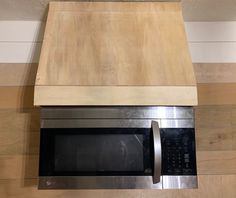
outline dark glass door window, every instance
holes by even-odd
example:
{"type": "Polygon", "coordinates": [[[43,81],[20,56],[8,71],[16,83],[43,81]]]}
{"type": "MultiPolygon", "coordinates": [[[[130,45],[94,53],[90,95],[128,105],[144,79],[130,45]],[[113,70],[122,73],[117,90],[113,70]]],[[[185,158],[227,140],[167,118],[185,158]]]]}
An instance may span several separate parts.
{"type": "Polygon", "coordinates": [[[110,175],[120,175],[124,176],[137,175],[152,175],[153,169],[152,164],[153,148],[151,129],[143,128],[134,129],[130,128],[99,128],[95,129],[91,128],[81,128],[73,129],[41,129],[40,169],[40,176],[69,176],[82,175],[86,176],[103,175],[105,176],[110,175]]]}

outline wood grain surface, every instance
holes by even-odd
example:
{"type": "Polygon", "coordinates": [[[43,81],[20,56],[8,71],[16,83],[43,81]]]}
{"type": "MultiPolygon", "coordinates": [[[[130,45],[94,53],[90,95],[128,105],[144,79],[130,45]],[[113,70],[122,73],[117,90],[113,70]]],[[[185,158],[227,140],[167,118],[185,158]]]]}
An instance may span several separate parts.
{"type": "Polygon", "coordinates": [[[31,108],[33,107],[33,103],[34,87],[32,86],[0,86],[0,108],[4,109],[9,108],[19,108],[17,109],[26,108],[31,108]]]}
{"type": "Polygon", "coordinates": [[[14,63],[16,64],[10,63],[0,63],[0,86],[19,86],[34,85],[35,83],[36,76],[38,65],[37,63],[32,64],[22,63],[14,63]]]}
{"type": "Polygon", "coordinates": [[[46,24],[46,32],[44,38],[37,77],[36,85],[86,85],[92,85],[99,86],[106,85],[110,86],[114,85],[141,86],[145,85],[186,86],[195,85],[194,75],[191,61],[187,47],[185,32],[179,4],[147,3],[61,3],[56,3],[52,2],[50,6],[48,21],[50,25],[46,24]]]}
{"type": "Polygon", "coordinates": [[[197,83],[236,83],[236,63],[195,63],[194,66],[194,70],[196,77],[197,83]]]}
{"type": "Polygon", "coordinates": [[[62,105],[100,105],[100,100],[93,97],[93,90],[96,86],[96,92],[101,92],[103,105],[125,105],[133,103],[135,101],[128,102],[124,99],[115,100],[118,96],[136,92],[136,86],[141,87],[140,95],[133,94],[137,101],[139,99],[146,102],[137,102],[141,105],[166,105],[170,104],[167,98],[171,98],[172,105],[197,105],[197,99],[196,94],[189,94],[189,87],[197,88],[192,64],[186,38],[180,3],[158,2],[52,2],[49,7],[49,11],[40,59],[36,80],[35,99],[34,105],[58,105],[59,95],[63,97],[62,105]],[[166,87],[171,87],[171,90],[161,94],[159,93],[163,86],[166,87]],[[192,95],[192,97],[186,99],[186,94],[179,94],[179,88],[186,91],[187,95],[192,95]],[[56,86],[65,86],[70,91],[69,95],[65,94],[64,88],[60,89],[56,86]],[[104,90],[102,86],[111,86],[116,91],[104,90]],[[88,86],[88,91],[78,90],[82,85],[84,90],[88,86]],[[80,102],[82,97],[88,103],[80,102]],[[123,86],[127,87],[128,91],[123,91],[123,86]],[[167,92],[171,92],[172,96],[166,96],[167,92]],[[148,90],[151,85],[153,87],[153,91],[148,90]],[[111,96],[112,100],[105,100],[111,96]],[[156,91],[158,94],[154,97],[153,96],[156,91]],[[152,97],[155,101],[149,101],[152,97]],[[52,92],[53,87],[57,88],[52,92]]]}
{"type": "Polygon", "coordinates": [[[198,91],[198,100],[199,104],[206,105],[223,105],[221,104],[227,105],[231,105],[236,103],[236,83],[201,83],[197,85],[198,91]]]}
{"type": "Polygon", "coordinates": [[[189,87],[181,86],[132,86],[134,87],[128,86],[35,86],[34,97],[34,105],[39,106],[66,106],[89,105],[127,105],[131,106],[138,105],[165,105],[188,106],[193,106],[197,105],[197,90],[195,86],[187,86],[189,87]]]}

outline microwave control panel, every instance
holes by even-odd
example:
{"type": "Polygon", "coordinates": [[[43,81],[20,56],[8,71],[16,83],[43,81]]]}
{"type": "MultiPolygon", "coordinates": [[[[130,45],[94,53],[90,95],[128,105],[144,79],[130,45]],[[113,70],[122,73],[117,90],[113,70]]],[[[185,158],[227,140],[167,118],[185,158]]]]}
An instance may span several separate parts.
{"type": "Polygon", "coordinates": [[[194,128],[166,128],[161,130],[162,153],[162,175],[197,175],[196,164],[195,140],[195,133],[194,128]]]}

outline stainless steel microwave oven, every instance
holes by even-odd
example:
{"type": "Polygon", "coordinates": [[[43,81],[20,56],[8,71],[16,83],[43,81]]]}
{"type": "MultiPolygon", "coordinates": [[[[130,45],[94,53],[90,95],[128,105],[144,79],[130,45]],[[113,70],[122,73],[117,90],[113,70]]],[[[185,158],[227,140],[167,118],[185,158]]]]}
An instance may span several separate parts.
{"type": "Polygon", "coordinates": [[[154,189],[189,188],[197,188],[196,158],[195,143],[194,112],[192,107],[46,107],[41,109],[41,123],[39,177],[39,189],[119,189],[150,188],[154,189]]]}

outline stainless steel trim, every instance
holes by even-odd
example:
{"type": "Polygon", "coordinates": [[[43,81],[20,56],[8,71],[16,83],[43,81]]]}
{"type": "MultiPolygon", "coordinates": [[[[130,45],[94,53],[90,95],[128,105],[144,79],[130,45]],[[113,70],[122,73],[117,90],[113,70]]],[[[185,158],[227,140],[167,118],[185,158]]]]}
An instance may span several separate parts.
{"type": "Polygon", "coordinates": [[[97,118],[101,119],[106,118],[114,118],[118,119],[120,118],[124,119],[128,118],[137,119],[143,118],[144,119],[160,119],[164,118],[169,119],[176,119],[174,118],[186,119],[193,118],[193,107],[176,107],[166,106],[140,107],[142,106],[134,107],[125,106],[119,107],[109,107],[103,106],[105,107],[41,107],[41,117],[44,119],[52,119],[56,118],[60,119],[65,118],[63,119],[78,118],[97,118]]]}
{"type": "Polygon", "coordinates": [[[132,128],[151,128],[151,121],[155,121],[159,123],[160,128],[194,128],[194,120],[190,119],[186,119],[184,120],[180,119],[172,120],[156,120],[134,119],[47,119],[43,120],[41,120],[41,128],[113,128],[127,128],[125,127],[132,128]]]}
{"type": "Polygon", "coordinates": [[[54,176],[52,177],[39,177],[39,181],[38,188],[41,189],[147,189],[145,188],[154,189],[162,189],[162,182],[156,183],[158,184],[153,184],[152,177],[150,176],[54,176]]]}
{"type": "Polygon", "coordinates": [[[162,176],[163,188],[164,189],[179,189],[194,188],[198,188],[198,183],[197,176],[162,176]]]}
{"type": "MultiPolygon", "coordinates": [[[[137,119],[89,119],[62,119],[56,120],[42,120],[41,123],[41,128],[151,128],[151,120],[137,119]]],[[[157,122],[160,124],[160,120],[154,120],[157,122]]]]}
{"type": "Polygon", "coordinates": [[[161,172],[161,158],[162,160],[161,151],[161,142],[160,131],[159,127],[158,122],[154,121],[152,121],[153,138],[154,146],[154,169],[153,182],[154,184],[160,182],[161,172]]]}
{"type": "Polygon", "coordinates": [[[150,176],[61,176],[45,177],[40,176],[39,179],[38,188],[41,189],[184,189],[189,188],[191,189],[198,188],[197,176],[161,176],[161,180],[158,184],[153,184],[153,178],[150,176]]]}
{"type": "Polygon", "coordinates": [[[161,119],[160,128],[194,128],[194,120],[192,119],[168,119],[170,120],[165,119],[161,119]]]}

